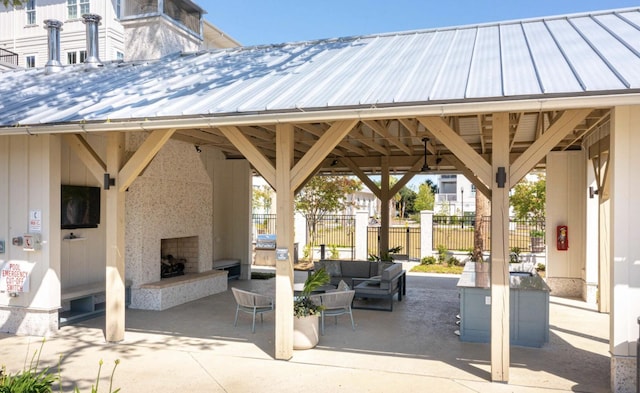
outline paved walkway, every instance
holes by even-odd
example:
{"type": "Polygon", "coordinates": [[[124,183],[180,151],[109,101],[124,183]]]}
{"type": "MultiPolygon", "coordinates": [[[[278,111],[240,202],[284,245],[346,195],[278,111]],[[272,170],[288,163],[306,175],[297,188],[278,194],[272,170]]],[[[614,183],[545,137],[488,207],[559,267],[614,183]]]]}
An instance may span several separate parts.
{"type": "MultiPolygon", "coordinates": [[[[456,276],[408,274],[408,296],[394,306],[394,312],[355,310],[356,332],[352,331],[347,315],[339,317],[337,325],[329,321],[318,348],[296,352],[290,361],[274,360],[274,314],[266,314],[264,323],[256,325],[256,333],[252,335],[250,315],[241,313],[237,328],[233,327],[235,304],[230,291],[198,300],[163,312],[127,310],[127,329],[125,341],[119,344],[104,344],[104,317],[96,318],[77,325],[62,328],[56,336],[46,339],[40,364],[56,367],[60,354],[64,392],[70,392],[75,384],[85,393],[95,381],[99,360],[104,360],[100,391],[108,391],[108,375],[115,360],[120,359],[113,386],[122,388],[121,392],[310,392],[524,392],[609,392],[608,315],[600,314],[581,301],[552,297],[550,307],[550,342],[542,348],[512,347],[509,384],[490,383],[490,344],[462,343],[453,332],[459,307],[456,276]]],[[[0,362],[13,372],[17,371],[40,345],[41,338],[1,334],[0,339],[0,362]]],[[[273,280],[230,281],[230,285],[266,293],[274,293],[273,280]]],[[[304,282],[305,272],[296,272],[296,281],[304,282]]]]}

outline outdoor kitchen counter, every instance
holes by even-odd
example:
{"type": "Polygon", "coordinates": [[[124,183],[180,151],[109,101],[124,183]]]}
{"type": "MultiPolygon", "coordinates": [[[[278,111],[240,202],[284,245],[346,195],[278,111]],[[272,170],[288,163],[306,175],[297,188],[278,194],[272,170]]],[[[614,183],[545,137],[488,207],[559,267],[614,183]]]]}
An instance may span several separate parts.
{"type": "MultiPolygon", "coordinates": [[[[549,339],[549,287],[533,268],[529,269],[520,264],[511,264],[510,269],[510,302],[509,306],[510,328],[510,339],[512,344],[517,345],[536,347],[542,347],[549,339]]],[[[490,279],[490,263],[478,263],[468,262],[465,267],[457,285],[460,290],[460,337],[461,341],[478,342],[490,342],[491,308],[490,279]]]]}

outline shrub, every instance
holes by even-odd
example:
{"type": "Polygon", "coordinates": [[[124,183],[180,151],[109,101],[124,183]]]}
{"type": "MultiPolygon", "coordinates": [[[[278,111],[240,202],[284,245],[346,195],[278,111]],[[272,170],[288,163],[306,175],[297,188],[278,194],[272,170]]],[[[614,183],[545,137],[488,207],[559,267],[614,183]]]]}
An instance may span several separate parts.
{"type": "Polygon", "coordinates": [[[436,248],[437,250],[439,264],[440,262],[441,264],[445,262],[446,258],[447,249],[445,245],[439,244],[436,248]]]}
{"type": "Polygon", "coordinates": [[[518,247],[512,247],[510,251],[511,251],[510,256],[510,263],[519,263],[520,261],[520,257],[521,249],[518,247]]]}
{"type": "Polygon", "coordinates": [[[545,271],[546,269],[546,265],[542,263],[538,263],[536,267],[536,270],[541,271],[545,271]]]}
{"type": "MultiPolygon", "coordinates": [[[[19,372],[13,375],[6,373],[6,369],[4,365],[0,371],[0,393],[52,393],[52,384],[57,381],[60,385],[60,391],[62,391],[61,383],[62,379],[60,373],[60,363],[58,366],[58,375],[54,374],[48,367],[37,373],[41,351],[46,339],[43,339],[40,349],[36,350],[32,358],[28,369],[19,372]]],[[[120,389],[113,390],[113,379],[117,365],[119,364],[119,360],[116,360],[110,377],[108,393],[118,393],[120,389]]],[[[100,359],[96,384],[92,386],[91,393],[97,393],[101,370],[103,362],[100,359]]],[[[77,386],[74,389],[74,393],[81,393],[77,386]]],[[[62,356],[59,357],[61,362],[62,356]]]]}
{"type": "Polygon", "coordinates": [[[330,258],[333,259],[339,259],[339,251],[337,246],[335,245],[329,245],[330,249],[330,258]]]}
{"type": "Polygon", "coordinates": [[[3,366],[0,372],[0,393],[47,393],[52,392],[52,384],[59,379],[56,375],[50,373],[48,367],[39,372],[37,370],[39,363],[41,351],[45,341],[43,338],[40,350],[36,350],[30,362],[28,369],[19,372],[13,375],[6,373],[6,368],[3,366]]]}
{"type": "Polygon", "coordinates": [[[460,260],[453,256],[451,256],[447,261],[447,265],[450,266],[459,266],[460,264],[460,260]]]}
{"type": "Polygon", "coordinates": [[[421,265],[433,265],[435,264],[437,260],[436,259],[434,256],[426,256],[421,259],[421,265]]]}

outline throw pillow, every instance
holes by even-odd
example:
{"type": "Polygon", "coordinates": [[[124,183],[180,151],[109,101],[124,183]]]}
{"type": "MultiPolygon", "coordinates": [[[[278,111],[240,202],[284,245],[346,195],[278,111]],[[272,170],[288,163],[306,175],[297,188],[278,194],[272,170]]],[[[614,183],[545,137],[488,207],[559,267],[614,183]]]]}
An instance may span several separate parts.
{"type": "Polygon", "coordinates": [[[343,280],[341,280],[338,285],[337,288],[338,291],[346,291],[350,289],[349,285],[343,280]]]}

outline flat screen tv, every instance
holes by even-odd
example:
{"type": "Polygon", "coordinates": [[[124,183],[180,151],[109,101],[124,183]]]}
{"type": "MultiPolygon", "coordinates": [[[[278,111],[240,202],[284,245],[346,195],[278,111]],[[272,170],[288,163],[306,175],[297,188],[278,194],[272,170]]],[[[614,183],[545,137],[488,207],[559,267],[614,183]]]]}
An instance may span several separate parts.
{"type": "Polygon", "coordinates": [[[61,190],[61,229],[91,228],[97,228],[100,221],[100,187],[62,185],[61,190]]]}

